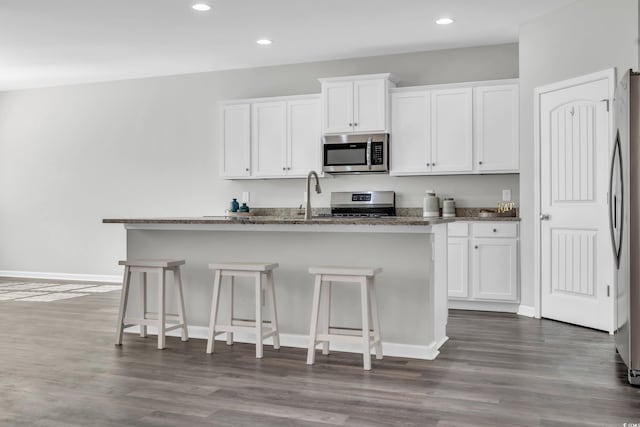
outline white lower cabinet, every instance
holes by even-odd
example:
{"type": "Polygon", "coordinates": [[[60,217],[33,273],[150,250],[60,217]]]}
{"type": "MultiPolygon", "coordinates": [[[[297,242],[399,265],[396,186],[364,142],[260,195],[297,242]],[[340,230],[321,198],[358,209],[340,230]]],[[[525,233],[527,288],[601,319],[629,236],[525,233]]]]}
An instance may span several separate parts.
{"type": "Polygon", "coordinates": [[[448,255],[449,259],[448,272],[448,294],[451,308],[504,311],[516,312],[519,299],[519,287],[518,222],[487,222],[449,223],[448,255]]]}

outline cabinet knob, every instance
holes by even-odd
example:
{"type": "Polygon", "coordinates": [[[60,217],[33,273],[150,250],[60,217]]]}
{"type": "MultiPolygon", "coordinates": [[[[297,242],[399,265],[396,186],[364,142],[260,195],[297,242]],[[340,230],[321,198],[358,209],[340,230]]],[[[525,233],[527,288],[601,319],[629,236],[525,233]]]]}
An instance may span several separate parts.
{"type": "Polygon", "coordinates": [[[353,125],[353,123],[349,123],[349,126],[352,127],[353,125]]]}
{"type": "Polygon", "coordinates": [[[436,166],[436,164],[434,163],[432,163],[432,166],[436,166]]]}
{"type": "Polygon", "coordinates": [[[248,172],[249,170],[249,168],[247,168],[244,170],[248,172]]]}
{"type": "Polygon", "coordinates": [[[495,227],[493,230],[494,233],[498,231],[497,230],[495,227]]]}
{"type": "Polygon", "coordinates": [[[283,167],[282,170],[285,171],[286,169],[287,168],[283,167]]]}
{"type": "Polygon", "coordinates": [[[354,123],[353,126],[358,126],[358,123],[354,123]]]}
{"type": "Polygon", "coordinates": [[[478,162],[480,166],[481,165],[484,163],[481,161],[478,162]]]}
{"type": "Polygon", "coordinates": [[[478,246],[476,245],[475,244],[474,249],[478,249],[478,246]]]}

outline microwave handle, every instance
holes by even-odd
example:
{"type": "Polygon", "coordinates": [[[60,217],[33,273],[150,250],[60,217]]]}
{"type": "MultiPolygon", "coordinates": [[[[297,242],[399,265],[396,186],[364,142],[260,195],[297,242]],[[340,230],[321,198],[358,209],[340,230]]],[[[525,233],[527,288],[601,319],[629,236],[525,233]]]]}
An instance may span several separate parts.
{"type": "Polygon", "coordinates": [[[367,141],[366,156],[366,160],[368,168],[369,169],[373,168],[372,167],[372,140],[370,137],[367,141]]]}

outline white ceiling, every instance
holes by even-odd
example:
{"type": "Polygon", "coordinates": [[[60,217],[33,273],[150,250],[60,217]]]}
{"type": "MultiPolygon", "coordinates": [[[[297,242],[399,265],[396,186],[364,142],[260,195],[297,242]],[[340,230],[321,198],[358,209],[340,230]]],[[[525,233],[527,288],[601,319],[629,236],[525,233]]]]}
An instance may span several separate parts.
{"type": "Polygon", "coordinates": [[[519,24],[575,1],[574,0],[210,0],[212,11],[201,13],[191,9],[192,0],[0,0],[0,90],[6,90],[87,82],[314,61],[469,46],[517,42],[519,24]],[[442,16],[451,16],[456,22],[448,26],[435,25],[434,20],[442,16]],[[257,46],[255,39],[268,37],[275,42],[269,47],[257,46]]]}

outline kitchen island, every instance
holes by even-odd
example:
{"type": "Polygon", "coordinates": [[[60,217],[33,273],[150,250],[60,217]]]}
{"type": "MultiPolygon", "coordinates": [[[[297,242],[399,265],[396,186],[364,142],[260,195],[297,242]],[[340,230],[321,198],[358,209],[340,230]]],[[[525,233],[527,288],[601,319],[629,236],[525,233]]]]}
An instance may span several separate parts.
{"type": "MultiPolygon", "coordinates": [[[[205,338],[211,305],[213,274],[208,268],[208,263],[227,261],[264,261],[280,263],[280,267],[274,271],[281,343],[285,346],[307,347],[314,278],[307,271],[311,265],[382,266],[383,271],[376,279],[384,355],[428,359],[434,359],[439,353],[438,349],[446,341],[447,305],[447,224],[451,219],[425,219],[417,217],[370,218],[316,218],[254,217],[238,218],[216,217],[174,218],[103,219],[103,223],[124,224],[127,231],[127,258],[178,258],[187,260],[183,272],[187,316],[191,338],[205,338]]],[[[332,326],[360,327],[359,294],[357,287],[335,285],[332,290],[332,326]]],[[[254,309],[252,288],[239,280],[234,292],[236,317],[251,319],[254,309]]],[[[129,310],[135,311],[139,304],[135,282],[130,295],[129,310]]],[[[337,345],[331,349],[361,352],[359,346],[337,345]]],[[[168,292],[168,311],[172,310],[175,303],[172,292],[168,292]]],[[[237,335],[235,340],[253,342],[253,337],[237,335]]],[[[222,286],[221,301],[226,301],[227,286],[222,286]]],[[[149,286],[150,301],[154,301],[154,288],[149,286]]],[[[226,307],[221,303],[220,316],[226,316],[226,307]]]]}

